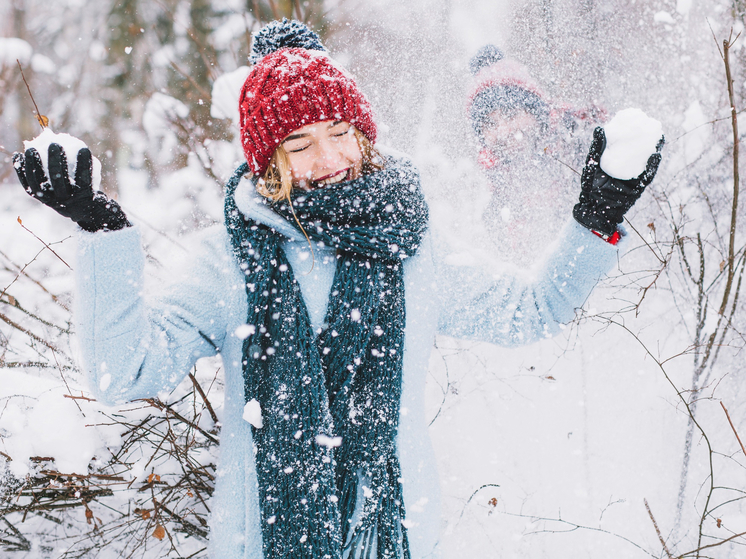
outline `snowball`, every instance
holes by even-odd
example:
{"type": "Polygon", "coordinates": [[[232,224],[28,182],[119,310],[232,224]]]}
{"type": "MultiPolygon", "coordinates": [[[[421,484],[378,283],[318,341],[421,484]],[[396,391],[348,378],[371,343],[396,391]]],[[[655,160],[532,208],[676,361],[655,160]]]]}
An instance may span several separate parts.
{"type": "Polygon", "coordinates": [[[33,54],[33,49],[29,43],[19,38],[0,38],[0,66],[8,67],[13,66],[17,67],[16,59],[23,65],[28,64],[33,54]]]}
{"type": "Polygon", "coordinates": [[[214,83],[212,89],[212,97],[210,115],[214,118],[230,118],[234,124],[238,124],[239,120],[239,97],[241,89],[250,71],[249,66],[243,66],[231,72],[226,73],[217,78],[214,83]]]}
{"type": "MultiPolygon", "coordinates": [[[[46,127],[37,137],[30,141],[24,141],[24,149],[35,148],[39,154],[43,164],[46,176],[49,177],[48,164],[48,149],[50,144],[55,143],[59,144],[63,149],[65,153],[68,165],[68,172],[70,179],[74,182],[75,173],[77,165],[77,155],[79,150],[88,146],[83,141],[75,137],[65,133],[55,134],[50,127],[46,127]]],[[[101,181],[101,162],[95,157],[93,157],[92,166],[92,187],[94,191],[99,189],[101,181]]]]}
{"type": "Polygon", "coordinates": [[[256,399],[252,399],[245,404],[242,418],[256,428],[259,429],[263,427],[262,412],[260,403],[256,399]]]}
{"type": "Polygon", "coordinates": [[[656,146],[662,135],[662,126],[660,122],[647,116],[641,109],[629,108],[618,112],[604,127],[607,141],[606,147],[601,157],[600,165],[603,171],[612,177],[624,180],[635,178],[644,172],[648,159],[656,151],[656,146]]]}
{"type": "Polygon", "coordinates": [[[341,446],[342,442],[342,437],[330,437],[326,435],[320,434],[315,437],[316,443],[320,445],[328,448],[332,448],[341,446]]]}
{"type": "Polygon", "coordinates": [[[254,334],[257,328],[253,325],[247,324],[243,324],[236,328],[234,333],[238,339],[243,340],[254,334]]]}

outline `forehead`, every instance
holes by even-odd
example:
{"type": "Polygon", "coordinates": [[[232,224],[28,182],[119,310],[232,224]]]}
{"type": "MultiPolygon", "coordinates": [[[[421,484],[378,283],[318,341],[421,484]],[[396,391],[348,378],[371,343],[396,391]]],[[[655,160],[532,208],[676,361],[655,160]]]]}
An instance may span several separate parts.
{"type": "Polygon", "coordinates": [[[345,121],[333,120],[327,120],[303,126],[289,133],[284,139],[293,139],[290,137],[301,136],[314,136],[323,133],[337,125],[345,123],[345,121]]]}

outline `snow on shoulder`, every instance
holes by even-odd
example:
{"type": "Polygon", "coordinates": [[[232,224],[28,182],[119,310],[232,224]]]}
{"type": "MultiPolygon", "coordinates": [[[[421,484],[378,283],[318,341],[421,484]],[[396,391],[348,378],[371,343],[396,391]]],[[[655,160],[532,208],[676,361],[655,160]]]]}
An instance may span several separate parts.
{"type": "MultiPolygon", "coordinates": [[[[63,149],[67,160],[69,177],[74,182],[75,173],[77,165],[77,155],[79,150],[88,147],[83,141],[75,137],[65,133],[54,133],[51,128],[47,127],[36,137],[30,141],[24,141],[24,149],[34,148],[39,154],[43,164],[46,175],[49,177],[48,164],[48,152],[49,146],[53,143],[59,144],[63,149]]],[[[93,157],[92,168],[93,176],[92,187],[94,191],[98,190],[101,182],[101,162],[95,157],[93,157]]]]}
{"type": "Polygon", "coordinates": [[[600,165],[603,171],[612,177],[623,180],[635,178],[644,172],[649,157],[656,151],[656,147],[663,134],[661,122],[647,116],[642,110],[635,108],[629,108],[618,112],[604,127],[607,142],[606,147],[601,157],[600,165]]]}

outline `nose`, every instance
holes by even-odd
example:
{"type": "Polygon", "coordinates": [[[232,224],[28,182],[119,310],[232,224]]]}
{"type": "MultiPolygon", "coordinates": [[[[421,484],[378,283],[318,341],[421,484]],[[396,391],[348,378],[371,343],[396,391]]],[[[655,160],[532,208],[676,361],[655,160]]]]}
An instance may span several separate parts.
{"type": "Polygon", "coordinates": [[[319,142],[319,162],[323,168],[333,170],[339,170],[335,167],[345,166],[343,164],[343,155],[340,147],[338,143],[331,141],[328,137],[319,142]]]}
{"type": "Polygon", "coordinates": [[[514,127],[510,123],[505,120],[501,120],[496,123],[494,131],[497,138],[502,139],[507,139],[515,133],[514,127]]]}

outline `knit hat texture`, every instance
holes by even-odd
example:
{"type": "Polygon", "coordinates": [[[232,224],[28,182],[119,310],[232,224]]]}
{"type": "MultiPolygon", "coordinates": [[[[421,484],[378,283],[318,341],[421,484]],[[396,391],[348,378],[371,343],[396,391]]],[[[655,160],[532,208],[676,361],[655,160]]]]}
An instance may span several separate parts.
{"type": "Polygon", "coordinates": [[[242,146],[251,171],[258,176],[265,172],[275,150],[286,136],[303,126],[327,120],[339,120],[351,123],[374,144],[377,132],[371,105],[350,76],[329,57],[317,34],[300,22],[284,19],[269,24],[256,33],[253,38],[251,60],[255,63],[246,80],[239,97],[239,108],[242,146]]]}

